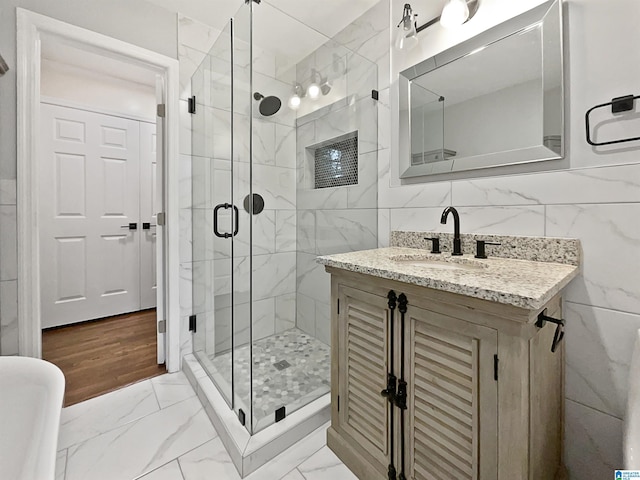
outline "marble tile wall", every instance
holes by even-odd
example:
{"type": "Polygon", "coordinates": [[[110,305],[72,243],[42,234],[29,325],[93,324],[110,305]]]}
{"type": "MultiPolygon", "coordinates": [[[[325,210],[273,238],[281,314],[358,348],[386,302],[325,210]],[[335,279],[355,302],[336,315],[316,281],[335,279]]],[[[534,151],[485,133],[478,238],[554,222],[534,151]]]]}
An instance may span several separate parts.
{"type": "MultiPolygon", "coordinates": [[[[637,268],[640,263],[640,228],[635,220],[640,214],[640,151],[635,144],[593,150],[584,140],[584,112],[593,105],[634,90],[640,70],[637,64],[617,68],[614,76],[606,73],[617,67],[611,51],[627,51],[638,39],[636,26],[640,13],[630,0],[607,4],[594,0],[572,0],[565,5],[568,52],[565,68],[569,81],[566,104],[568,124],[568,167],[555,171],[476,178],[462,175],[457,179],[442,181],[430,179],[428,183],[408,182],[402,185],[397,177],[397,159],[395,153],[379,155],[379,245],[389,246],[389,231],[401,228],[450,232],[452,227],[438,223],[444,206],[453,205],[460,210],[462,231],[467,233],[574,237],[580,239],[583,249],[583,272],[566,290],[564,312],[566,322],[566,394],[565,459],[572,479],[605,478],[622,465],[622,423],[626,401],[628,368],[631,356],[633,332],[640,328],[640,296],[637,268]]],[[[443,30],[435,26],[420,34],[420,45],[408,54],[391,50],[393,74],[494,24],[540,3],[536,0],[517,3],[501,0],[482,6],[483,17],[456,32],[443,30]]],[[[621,137],[637,133],[638,123],[621,122],[616,128],[621,137]]],[[[379,130],[384,133],[396,127],[394,123],[380,119],[379,130]]],[[[401,12],[403,2],[392,0],[392,13],[401,12]]],[[[394,27],[394,18],[389,18],[389,24],[394,27]]]]}
{"type": "Polygon", "coordinates": [[[387,147],[384,143],[386,136],[379,133],[378,122],[387,109],[384,103],[388,96],[383,95],[378,102],[371,98],[371,89],[388,88],[389,78],[389,55],[381,52],[384,46],[388,47],[389,27],[389,2],[383,0],[366,12],[357,20],[297,65],[297,75],[301,84],[309,76],[312,68],[344,75],[346,80],[342,98],[336,99],[297,119],[297,273],[297,327],[327,344],[330,339],[330,279],[323,266],[316,264],[315,257],[320,255],[375,248],[378,242],[377,184],[379,155],[387,147]],[[358,132],[358,185],[330,188],[314,189],[313,168],[314,163],[313,146],[355,131],[358,132]]]}

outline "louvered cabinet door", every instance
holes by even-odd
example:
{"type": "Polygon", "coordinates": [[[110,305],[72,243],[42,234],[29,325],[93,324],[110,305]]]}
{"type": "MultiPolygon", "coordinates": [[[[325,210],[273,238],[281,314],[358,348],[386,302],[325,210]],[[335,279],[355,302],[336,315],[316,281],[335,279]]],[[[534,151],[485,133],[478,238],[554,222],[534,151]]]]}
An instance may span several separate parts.
{"type": "Polygon", "coordinates": [[[343,286],[340,291],[340,337],[339,341],[340,357],[340,384],[340,429],[354,441],[349,445],[370,462],[373,467],[385,476],[389,462],[389,434],[388,429],[389,409],[387,400],[381,396],[381,391],[386,388],[388,357],[388,318],[387,299],[382,297],[343,286]]]}
{"type": "Polygon", "coordinates": [[[494,378],[494,356],[497,352],[497,331],[442,315],[410,306],[408,314],[409,355],[405,367],[410,372],[408,382],[409,399],[407,424],[409,445],[405,451],[408,455],[410,478],[416,480],[497,480],[497,382],[494,378]]]}

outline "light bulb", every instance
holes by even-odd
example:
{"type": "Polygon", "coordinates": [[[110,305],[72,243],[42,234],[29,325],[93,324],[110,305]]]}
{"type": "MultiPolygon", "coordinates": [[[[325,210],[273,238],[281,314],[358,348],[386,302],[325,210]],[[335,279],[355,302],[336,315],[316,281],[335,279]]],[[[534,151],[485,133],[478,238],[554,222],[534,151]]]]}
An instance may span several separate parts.
{"type": "Polygon", "coordinates": [[[469,17],[469,9],[466,0],[450,0],[443,9],[440,19],[440,24],[445,28],[450,28],[459,26],[466,22],[469,17]]]}
{"type": "Polygon", "coordinates": [[[301,103],[301,99],[299,95],[295,94],[289,98],[288,104],[289,108],[293,110],[297,110],[300,107],[301,103]]]}
{"type": "Polygon", "coordinates": [[[311,83],[307,89],[307,96],[312,99],[317,99],[319,96],[321,92],[320,86],[316,83],[315,82],[311,83]]]}

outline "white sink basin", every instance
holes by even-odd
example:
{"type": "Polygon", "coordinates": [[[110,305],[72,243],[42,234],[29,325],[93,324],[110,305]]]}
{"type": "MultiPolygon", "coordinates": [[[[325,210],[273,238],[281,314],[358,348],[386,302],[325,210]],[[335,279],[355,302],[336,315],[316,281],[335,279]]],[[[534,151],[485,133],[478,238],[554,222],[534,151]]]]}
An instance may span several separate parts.
{"type": "Polygon", "coordinates": [[[475,271],[484,269],[487,266],[481,263],[466,259],[456,259],[453,257],[445,257],[448,259],[439,259],[431,257],[426,258],[422,257],[408,256],[395,256],[390,259],[400,264],[417,267],[421,267],[430,269],[447,270],[454,270],[475,271]]]}

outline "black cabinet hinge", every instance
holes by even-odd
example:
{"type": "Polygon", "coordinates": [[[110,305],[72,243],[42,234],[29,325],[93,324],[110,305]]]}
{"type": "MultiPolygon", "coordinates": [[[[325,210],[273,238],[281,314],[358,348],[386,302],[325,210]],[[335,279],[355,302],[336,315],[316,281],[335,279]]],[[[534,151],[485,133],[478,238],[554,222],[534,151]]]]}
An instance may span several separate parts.
{"type": "Polygon", "coordinates": [[[196,333],[196,315],[193,315],[189,316],[189,331],[195,333],[196,333]]]}
{"type": "Polygon", "coordinates": [[[340,397],[338,394],[337,399],[337,411],[340,411],[340,397]]]}
{"type": "Polygon", "coordinates": [[[498,365],[499,361],[497,353],[495,356],[494,354],[494,380],[498,381],[498,365]]]}
{"type": "Polygon", "coordinates": [[[341,300],[337,299],[337,312],[339,315],[340,311],[340,301],[341,300]]]}
{"type": "Polygon", "coordinates": [[[193,114],[197,113],[196,112],[196,98],[197,97],[193,96],[189,98],[188,99],[188,113],[193,114]]]}

